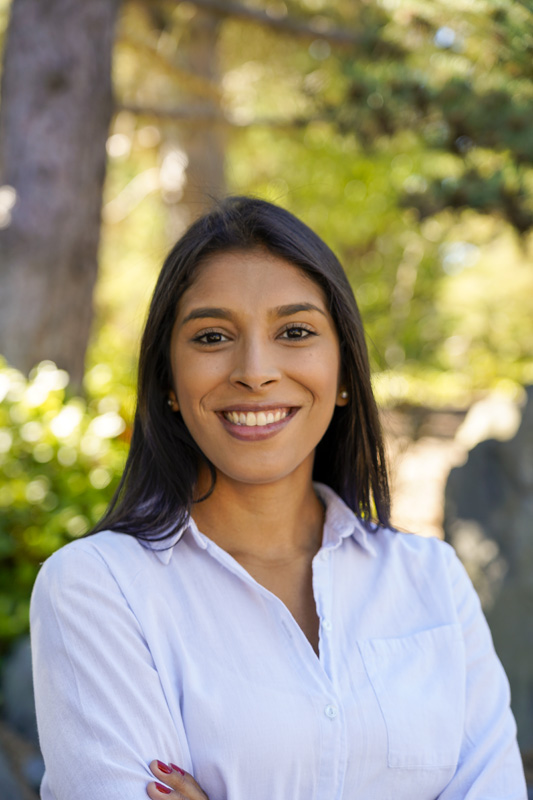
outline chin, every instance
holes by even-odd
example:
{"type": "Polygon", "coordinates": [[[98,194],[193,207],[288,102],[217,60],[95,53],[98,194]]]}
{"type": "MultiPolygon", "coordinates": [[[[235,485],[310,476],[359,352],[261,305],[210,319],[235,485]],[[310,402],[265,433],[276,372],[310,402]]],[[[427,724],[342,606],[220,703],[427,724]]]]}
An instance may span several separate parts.
{"type": "Polygon", "coordinates": [[[300,464],[287,466],[284,470],[278,459],[277,463],[270,465],[263,462],[254,466],[250,466],[241,470],[225,470],[217,467],[217,475],[223,480],[228,480],[233,483],[251,486],[258,486],[276,483],[298,475],[301,477],[303,473],[312,475],[312,460],[309,462],[307,458],[300,464]]]}

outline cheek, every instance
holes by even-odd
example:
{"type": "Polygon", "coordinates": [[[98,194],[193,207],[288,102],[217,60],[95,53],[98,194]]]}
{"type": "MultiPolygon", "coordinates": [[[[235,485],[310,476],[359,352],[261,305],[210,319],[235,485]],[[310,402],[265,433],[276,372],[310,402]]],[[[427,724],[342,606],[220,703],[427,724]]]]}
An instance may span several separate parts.
{"type": "Polygon", "coordinates": [[[334,348],[320,354],[306,353],[300,361],[299,367],[301,370],[302,382],[306,383],[318,400],[335,400],[336,398],[340,371],[340,367],[338,354],[334,348]]]}
{"type": "Polygon", "coordinates": [[[204,396],[216,386],[222,374],[221,365],[214,360],[195,358],[194,356],[177,359],[173,365],[174,385],[179,405],[184,408],[188,406],[192,407],[198,404],[204,396]]]}

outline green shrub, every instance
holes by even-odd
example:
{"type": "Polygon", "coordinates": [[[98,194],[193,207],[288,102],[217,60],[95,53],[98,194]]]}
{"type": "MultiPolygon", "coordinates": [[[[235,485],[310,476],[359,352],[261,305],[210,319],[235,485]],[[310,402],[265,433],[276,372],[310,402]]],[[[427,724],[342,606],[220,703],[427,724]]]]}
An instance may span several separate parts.
{"type": "Polygon", "coordinates": [[[51,362],[41,362],[27,378],[0,360],[0,653],[4,652],[13,638],[27,631],[30,592],[40,565],[52,552],[67,542],[86,533],[102,515],[121,475],[128,448],[129,432],[119,392],[111,392],[109,369],[100,364],[87,374],[88,399],[73,395],[69,387],[69,375],[51,362]]]}

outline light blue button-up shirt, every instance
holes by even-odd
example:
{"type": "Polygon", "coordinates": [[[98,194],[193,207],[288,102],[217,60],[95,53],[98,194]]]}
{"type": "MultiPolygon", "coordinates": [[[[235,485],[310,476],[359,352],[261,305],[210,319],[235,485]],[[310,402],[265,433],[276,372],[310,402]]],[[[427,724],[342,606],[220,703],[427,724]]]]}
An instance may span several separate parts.
{"type": "Polygon", "coordinates": [[[38,728],[46,766],[42,800],[146,800],[145,784],[154,778],[146,765],[154,758],[175,763],[192,773],[212,800],[526,800],[526,790],[509,702],[509,689],[472,585],[451,547],[440,541],[382,529],[370,534],[330,488],[315,486],[327,506],[323,543],[313,562],[313,588],[320,625],[319,658],[283,602],[255,581],[232,557],[199,531],[193,521],[171,541],[149,548],[128,535],[105,532],[69,544],[46,561],[38,577],[32,600],[31,619],[38,728]]]}

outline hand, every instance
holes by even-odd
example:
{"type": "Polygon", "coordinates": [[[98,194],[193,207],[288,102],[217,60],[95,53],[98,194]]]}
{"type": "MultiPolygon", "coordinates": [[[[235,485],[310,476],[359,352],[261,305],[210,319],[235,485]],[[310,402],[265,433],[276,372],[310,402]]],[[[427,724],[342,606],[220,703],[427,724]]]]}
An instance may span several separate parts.
{"type": "Polygon", "coordinates": [[[149,765],[152,772],[158,781],[147,784],[147,793],[151,800],[209,800],[208,797],[191,775],[175,765],[171,764],[168,765],[160,761],[154,760],[149,765]]]}

